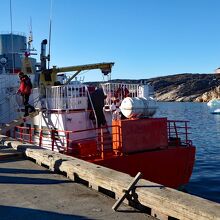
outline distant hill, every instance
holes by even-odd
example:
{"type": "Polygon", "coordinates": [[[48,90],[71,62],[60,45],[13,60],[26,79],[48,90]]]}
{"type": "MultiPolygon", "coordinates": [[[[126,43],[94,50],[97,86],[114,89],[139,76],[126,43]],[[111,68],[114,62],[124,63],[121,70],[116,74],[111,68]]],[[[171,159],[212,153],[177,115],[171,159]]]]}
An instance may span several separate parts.
{"type": "Polygon", "coordinates": [[[130,83],[141,83],[142,80],[154,86],[155,96],[158,101],[193,101],[206,102],[213,98],[220,97],[220,79],[216,78],[216,75],[212,74],[201,74],[183,73],[185,74],[167,75],[169,76],[158,77],[147,79],[132,80],[126,79],[120,79],[112,80],[112,82],[119,83],[119,82],[130,83]]]}
{"type": "Polygon", "coordinates": [[[184,74],[180,74],[161,77],[153,78],[148,81],[154,86],[155,94],[157,100],[166,101],[199,101],[204,102],[208,101],[214,97],[218,96],[216,90],[220,84],[220,80],[216,78],[215,74],[191,74],[188,73],[184,74]]]}

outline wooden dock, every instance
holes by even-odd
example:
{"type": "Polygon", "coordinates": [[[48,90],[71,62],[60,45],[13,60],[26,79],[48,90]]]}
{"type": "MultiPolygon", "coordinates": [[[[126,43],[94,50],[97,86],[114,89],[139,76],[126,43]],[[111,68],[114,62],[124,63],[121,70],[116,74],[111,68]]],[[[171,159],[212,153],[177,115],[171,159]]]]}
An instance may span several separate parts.
{"type": "MultiPolygon", "coordinates": [[[[22,153],[27,157],[32,159],[38,164],[48,167],[51,170],[60,172],[66,175],[70,179],[74,181],[79,181],[90,187],[102,192],[105,192],[116,199],[123,196],[125,190],[134,179],[130,175],[97,165],[72,157],[55,152],[47,150],[28,144],[24,144],[18,141],[5,139],[4,144],[13,148],[22,153]]],[[[131,204],[146,210],[151,215],[160,219],[179,219],[183,220],[188,219],[203,220],[220,219],[220,204],[175,190],[143,179],[142,179],[137,182],[134,194],[135,196],[131,195],[131,204]]]]}

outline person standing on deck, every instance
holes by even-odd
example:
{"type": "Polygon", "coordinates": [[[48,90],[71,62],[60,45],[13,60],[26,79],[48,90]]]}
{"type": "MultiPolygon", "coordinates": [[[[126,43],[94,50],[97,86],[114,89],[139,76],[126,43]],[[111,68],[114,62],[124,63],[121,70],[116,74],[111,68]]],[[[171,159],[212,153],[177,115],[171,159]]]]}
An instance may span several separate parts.
{"type": "Polygon", "coordinates": [[[32,90],[32,86],[31,79],[26,75],[22,72],[19,72],[20,84],[19,88],[17,92],[19,94],[22,96],[22,101],[25,108],[25,112],[24,117],[28,116],[29,114],[29,110],[30,108],[30,113],[33,112],[35,112],[35,108],[31,105],[29,103],[29,97],[30,95],[32,90]]]}
{"type": "MultiPolygon", "coordinates": [[[[98,128],[102,127],[100,126],[105,126],[107,129],[107,124],[103,110],[103,109],[105,102],[106,96],[101,88],[96,88],[96,90],[95,91],[91,93],[91,98],[92,104],[94,108],[95,113],[97,118],[98,128]]],[[[94,120],[94,115],[92,114],[90,116],[91,121],[93,118],[94,120]]],[[[91,106],[91,102],[90,104],[90,108],[92,108],[91,106]]],[[[92,113],[94,112],[90,112],[92,113]]]]}

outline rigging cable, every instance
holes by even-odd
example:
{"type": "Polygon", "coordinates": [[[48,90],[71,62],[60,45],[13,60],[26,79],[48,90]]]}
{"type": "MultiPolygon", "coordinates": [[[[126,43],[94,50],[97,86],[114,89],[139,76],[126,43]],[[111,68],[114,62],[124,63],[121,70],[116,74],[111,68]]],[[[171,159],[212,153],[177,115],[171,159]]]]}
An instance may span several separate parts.
{"type": "Polygon", "coordinates": [[[10,16],[11,30],[11,47],[12,61],[12,70],[13,68],[12,72],[14,75],[14,50],[13,41],[13,37],[12,28],[13,30],[12,25],[13,27],[12,20],[12,5],[11,0],[10,1],[10,16]]]}

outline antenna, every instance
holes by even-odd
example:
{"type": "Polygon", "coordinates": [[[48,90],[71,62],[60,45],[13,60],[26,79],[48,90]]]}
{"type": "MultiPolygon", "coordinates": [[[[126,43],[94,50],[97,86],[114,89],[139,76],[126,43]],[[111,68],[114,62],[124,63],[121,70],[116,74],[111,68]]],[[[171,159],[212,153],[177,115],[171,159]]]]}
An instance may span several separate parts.
{"type": "Polygon", "coordinates": [[[28,41],[27,40],[28,45],[27,49],[25,51],[25,56],[36,55],[38,54],[33,52],[37,50],[33,47],[32,42],[33,42],[33,38],[32,23],[32,19],[30,16],[29,34],[28,41]]]}
{"type": "Polygon", "coordinates": [[[50,14],[49,29],[49,42],[48,57],[48,70],[50,67],[50,55],[51,41],[51,36],[52,22],[52,4],[53,0],[51,0],[50,3],[50,14]]]}
{"type": "Polygon", "coordinates": [[[31,50],[31,43],[33,42],[33,38],[32,25],[32,19],[30,16],[30,24],[29,31],[30,29],[29,33],[28,44],[28,52],[32,51],[31,50]]]}

